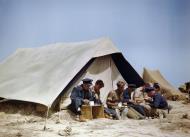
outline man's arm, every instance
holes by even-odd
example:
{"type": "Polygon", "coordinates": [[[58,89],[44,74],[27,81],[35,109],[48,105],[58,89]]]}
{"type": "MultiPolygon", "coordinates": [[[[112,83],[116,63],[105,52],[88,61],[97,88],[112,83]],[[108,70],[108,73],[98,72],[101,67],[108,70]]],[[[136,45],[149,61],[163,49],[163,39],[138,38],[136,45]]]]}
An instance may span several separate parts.
{"type": "Polygon", "coordinates": [[[134,103],[134,101],[132,101],[128,93],[128,91],[124,91],[123,96],[122,104],[123,103],[134,103]]]}
{"type": "Polygon", "coordinates": [[[114,107],[118,106],[118,103],[114,102],[112,102],[109,100],[107,100],[107,105],[110,106],[114,107]]]}
{"type": "Polygon", "coordinates": [[[99,99],[99,95],[94,92],[93,93],[93,100],[95,104],[103,104],[100,98],[99,99]]]}
{"type": "Polygon", "coordinates": [[[154,98],[153,102],[150,104],[151,107],[158,108],[160,104],[160,97],[156,95],[154,98]]]}
{"type": "Polygon", "coordinates": [[[142,103],[144,100],[139,97],[135,97],[135,102],[138,103],[142,103]]]}
{"type": "Polygon", "coordinates": [[[106,102],[108,106],[115,107],[119,104],[117,102],[113,102],[112,96],[113,98],[113,92],[111,91],[108,95],[106,102]]]}
{"type": "Polygon", "coordinates": [[[83,98],[80,96],[79,95],[80,90],[76,87],[74,87],[71,93],[71,96],[70,97],[72,101],[77,100],[82,102],[83,98]]]}

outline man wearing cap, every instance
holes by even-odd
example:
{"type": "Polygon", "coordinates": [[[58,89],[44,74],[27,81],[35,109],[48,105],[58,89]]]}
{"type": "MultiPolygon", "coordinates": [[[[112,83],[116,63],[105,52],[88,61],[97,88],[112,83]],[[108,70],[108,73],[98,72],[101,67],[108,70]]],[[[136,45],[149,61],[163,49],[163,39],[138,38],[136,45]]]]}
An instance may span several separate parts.
{"type": "Polygon", "coordinates": [[[71,103],[69,107],[71,110],[72,111],[76,114],[80,114],[80,109],[83,104],[89,104],[90,101],[93,101],[93,95],[91,90],[90,87],[92,85],[92,81],[94,80],[87,78],[86,78],[82,80],[83,82],[82,84],[76,87],[74,87],[71,93],[70,99],[71,97],[71,103]]]}
{"type": "Polygon", "coordinates": [[[134,113],[139,115],[137,116],[140,117],[136,119],[141,119],[145,118],[146,114],[145,113],[144,107],[143,106],[136,103],[135,101],[135,97],[134,92],[136,88],[136,85],[134,84],[128,84],[128,88],[126,88],[123,94],[123,103],[126,103],[128,107],[132,109],[132,110],[136,112],[134,113]]]}
{"type": "Polygon", "coordinates": [[[169,112],[169,107],[166,99],[159,93],[155,92],[154,88],[150,87],[147,87],[145,90],[146,93],[147,91],[148,96],[151,97],[151,101],[150,99],[146,100],[146,101],[150,103],[149,105],[151,106],[151,112],[154,118],[155,115],[158,115],[157,109],[168,109],[169,112]]]}

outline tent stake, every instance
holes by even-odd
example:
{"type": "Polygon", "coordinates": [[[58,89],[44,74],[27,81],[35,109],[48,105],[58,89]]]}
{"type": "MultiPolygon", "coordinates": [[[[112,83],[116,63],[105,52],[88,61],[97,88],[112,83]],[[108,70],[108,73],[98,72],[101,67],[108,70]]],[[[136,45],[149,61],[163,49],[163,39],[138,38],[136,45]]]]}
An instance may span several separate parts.
{"type": "Polygon", "coordinates": [[[49,112],[49,105],[48,107],[46,116],[45,120],[44,129],[45,132],[46,128],[47,120],[49,112]]]}

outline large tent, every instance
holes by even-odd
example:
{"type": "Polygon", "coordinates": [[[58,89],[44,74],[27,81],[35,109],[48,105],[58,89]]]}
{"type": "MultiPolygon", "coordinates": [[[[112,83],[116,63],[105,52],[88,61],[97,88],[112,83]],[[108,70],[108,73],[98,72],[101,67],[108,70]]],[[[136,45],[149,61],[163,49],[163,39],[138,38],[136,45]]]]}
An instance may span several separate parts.
{"type": "Polygon", "coordinates": [[[161,87],[161,88],[163,91],[165,96],[169,99],[174,99],[172,100],[179,99],[183,99],[184,97],[184,95],[169,83],[162,75],[159,70],[151,70],[144,68],[143,77],[144,82],[151,83],[159,83],[161,87]]]}
{"type": "Polygon", "coordinates": [[[109,38],[100,38],[100,39],[82,42],[72,43],[59,43],[48,45],[43,47],[35,48],[27,48],[19,49],[0,64],[0,97],[5,99],[32,102],[44,105],[48,107],[52,107],[52,106],[60,96],[63,96],[63,103],[68,105],[69,95],[73,87],[80,84],[81,79],[87,77],[92,78],[94,83],[97,79],[101,79],[104,81],[105,85],[101,92],[101,97],[104,101],[107,95],[110,90],[115,88],[116,82],[119,80],[123,80],[129,83],[133,83],[139,86],[144,83],[142,79],[129,63],[126,60],[120,51],[117,49],[109,38]]]}

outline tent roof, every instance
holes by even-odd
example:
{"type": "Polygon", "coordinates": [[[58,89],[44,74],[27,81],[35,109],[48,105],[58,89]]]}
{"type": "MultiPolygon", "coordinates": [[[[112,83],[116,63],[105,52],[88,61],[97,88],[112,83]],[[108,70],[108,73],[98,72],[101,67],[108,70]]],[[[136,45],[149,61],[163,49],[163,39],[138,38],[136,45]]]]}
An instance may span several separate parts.
{"type": "Polygon", "coordinates": [[[143,77],[146,82],[157,82],[162,85],[167,85],[167,86],[176,90],[162,75],[159,70],[152,70],[145,68],[144,67],[143,77]]]}
{"type": "Polygon", "coordinates": [[[0,97],[9,99],[26,101],[38,103],[48,106],[51,106],[54,101],[57,97],[69,83],[76,75],[90,60],[94,58],[111,54],[117,53],[121,54],[119,50],[115,47],[111,40],[107,38],[100,38],[100,39],[82,42],[74,43],[58,43],[45,46],[44,47],[19,49],[0,64],[0,97]]]}

